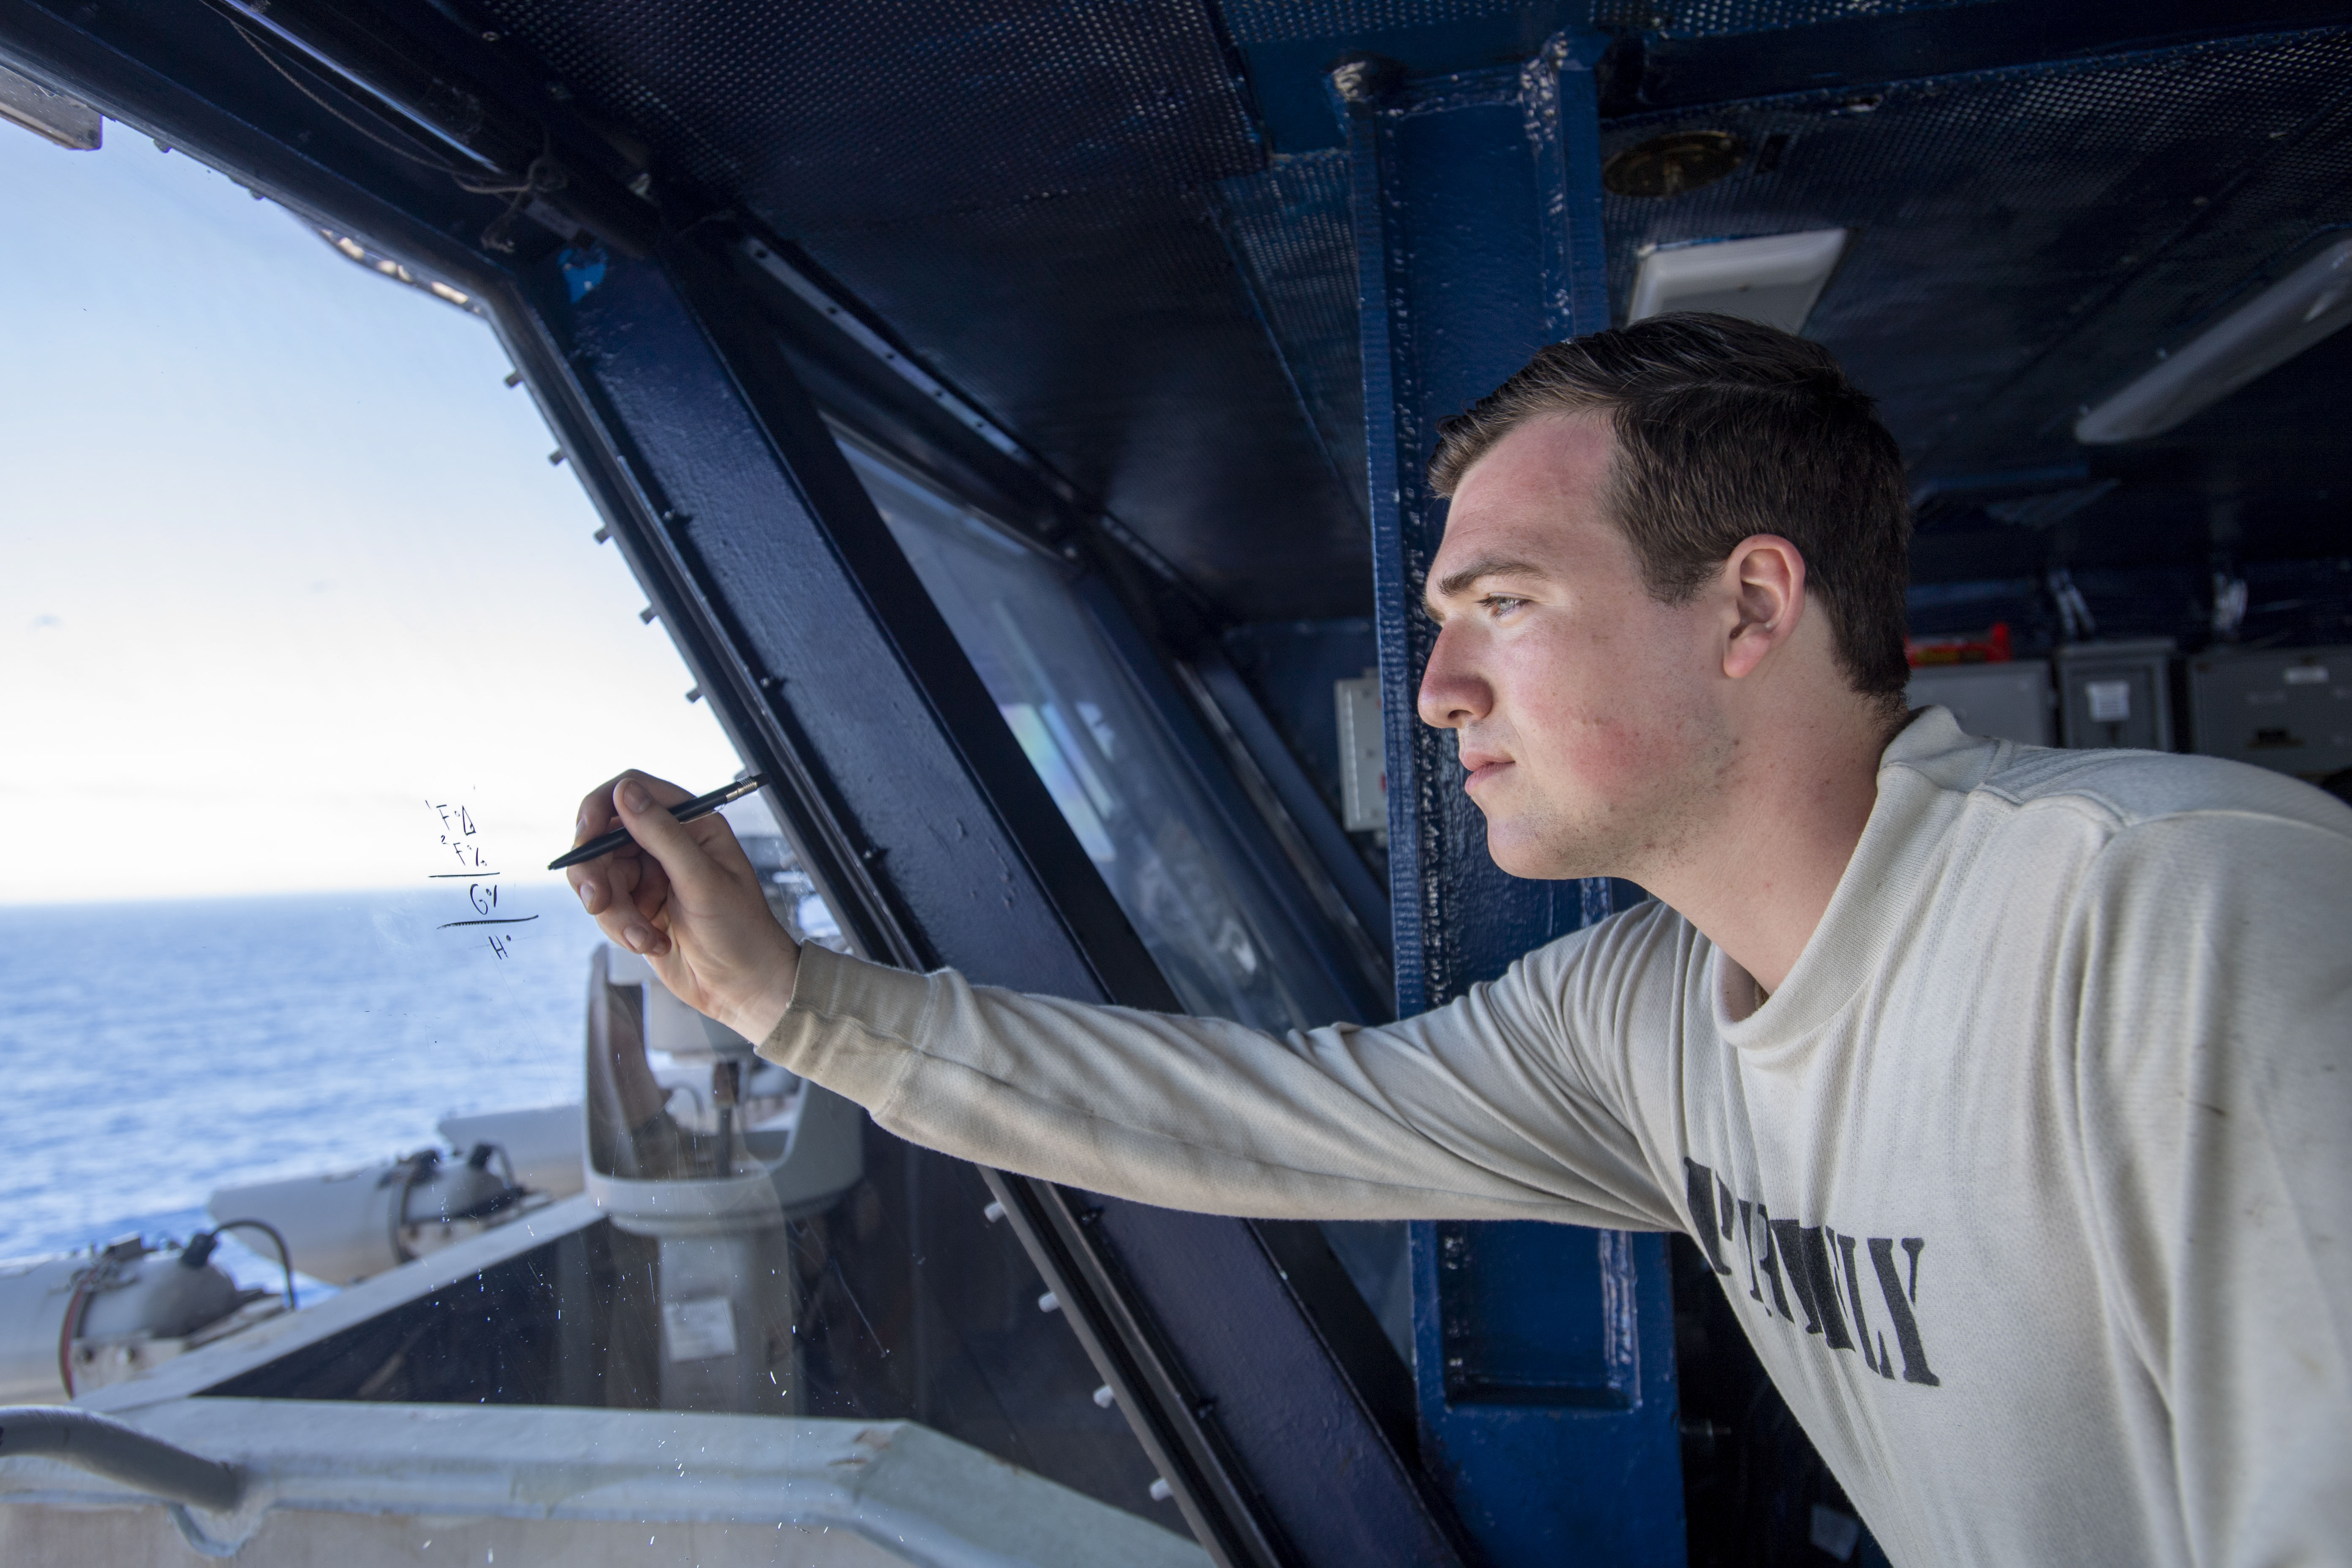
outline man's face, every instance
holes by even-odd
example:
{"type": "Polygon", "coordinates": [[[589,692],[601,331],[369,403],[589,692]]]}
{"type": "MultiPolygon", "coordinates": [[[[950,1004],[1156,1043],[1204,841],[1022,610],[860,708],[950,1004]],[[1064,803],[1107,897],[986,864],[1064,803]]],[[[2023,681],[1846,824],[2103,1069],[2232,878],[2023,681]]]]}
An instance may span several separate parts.
{"type": "Polygon", "coordinates": [[[1633,551],[1604,503],[1613,437],[1605,416],[1552,415],[1520,425],[1471,468],[1454,497],[1444,542],[1428,575],[1427,610],[1442,626],[1420,689],[1419,712],[1426,723],[1456,731],[1467,792],[1487,818],[1490,854],[1504,870],[1525,878],[1637,875],[1672,858],[1736,752],[1716,700],[1724,681],[1721,613],[1706,592],[1685,607],[1662,605],[1644,588],[1633,551]]]}

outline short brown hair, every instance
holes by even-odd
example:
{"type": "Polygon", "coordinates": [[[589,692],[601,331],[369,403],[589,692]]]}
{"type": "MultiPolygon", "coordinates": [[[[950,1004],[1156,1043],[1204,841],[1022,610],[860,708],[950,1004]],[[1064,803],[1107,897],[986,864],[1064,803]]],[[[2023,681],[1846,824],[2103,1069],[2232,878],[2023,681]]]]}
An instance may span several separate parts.
{"type": "Polygon", "coordinates": [[[1767,532],[1789,538],[1805,559],[1809,584],[1826,610],[1838,661],[1856,689],[1897,708],[1910,675],[1904,645],[1909,511],[1903,462],[1895,441],[1826,348],[1775,328],[1722,314],[1677,312],[1550,345],[1465,413],[1442,421],[1429,479],[1436,494],[1451,495],[1471,466],[1518,424],[1542,414],[1606,412],[1617,442],[1609,489],[1611,510],[1631,542],[1651,594],[1666,604],[1686,603],[1743,539],[1767,532]]]}

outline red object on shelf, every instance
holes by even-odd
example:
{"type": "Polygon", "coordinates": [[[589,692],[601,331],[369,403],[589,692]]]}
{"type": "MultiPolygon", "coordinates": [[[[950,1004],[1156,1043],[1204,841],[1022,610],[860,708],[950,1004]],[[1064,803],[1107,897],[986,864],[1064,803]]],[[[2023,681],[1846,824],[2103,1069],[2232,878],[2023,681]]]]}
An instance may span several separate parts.
{"type": "Polygon", "coordinates": [[[1982,634],[1964,633],[1906,638],[1906,658],[1913,668],[1966,664],[2011,662],[2013,658],[2011,628],[2006,621],[1995,623],[1982,634]]]}

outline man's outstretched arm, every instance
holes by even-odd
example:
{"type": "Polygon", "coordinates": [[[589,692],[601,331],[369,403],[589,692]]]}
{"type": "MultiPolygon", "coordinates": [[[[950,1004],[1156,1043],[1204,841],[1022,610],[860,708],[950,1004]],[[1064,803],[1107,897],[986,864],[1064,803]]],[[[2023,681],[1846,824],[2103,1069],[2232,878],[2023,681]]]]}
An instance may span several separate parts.
{"type": "Polygon", "coordinates": [[[1596,1087],[1561,1013],[1560,950],[1547,950],[1441,1012],[1381,1028],[1339,1026],[1277,1037],[1234,1023],[1096,1006],[974,986],[950,971],[922,976],[795,945],[769,913],[750,864],[719,818],[680,826],[664,810],[688,792],[627,773],[583,803],[583,837],[624,824],[641,845],[572,870],[572,882],[610,938],[644,954],[682,999],[760,1043],[763,1055],[867,1107],[881,1125],[914,1142],[992,1165],[1155,1204],[1200,1211],[1304,1217],[1497,1217],[1665,1228],[1679,1223],[1611,1091],[1596,1087]]]}

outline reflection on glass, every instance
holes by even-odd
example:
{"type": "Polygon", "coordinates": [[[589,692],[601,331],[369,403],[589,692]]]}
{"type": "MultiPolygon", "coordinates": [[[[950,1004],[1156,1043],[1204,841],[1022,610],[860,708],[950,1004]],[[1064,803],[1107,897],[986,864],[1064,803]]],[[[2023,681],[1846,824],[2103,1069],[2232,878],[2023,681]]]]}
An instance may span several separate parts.
{"type": "Polygon", "coordinates": [[[1347,1014],[1346,1000],[1335,994],[1123,672],[1120,660],[1071,590],[1066,568],[859,448],[847,447],[853,465],[1064,816],[1188,1010],[1279,1030],[1314,1026],[1347,1014]]]}
{"type": "MultiPolygon", "coordinates": [[[[855,445],[844,444],[854,467],[1048,791],[1184,1005],[1194,1014],[1231,1018],[1275,1031],[1312,1027],[1349,1015],[1349,1003],[1330,987],[1122,669],[1122,661],[1072,590],[1067,568],[855,445]]],[[[1326,1225],[1327,1238],[1401,1357],[1412,1356],[1410,1275],[1404,1226],[1385,1221],[1326,1225]]]]}
{"type": "MultiPolygon", "coordinates": [[[[875,1421],[909,1420],[1170,1531],[1182,1530],[1172,1505],[1152,1500],[1155,1474],[1066,1322],[1041,1305],[1042,1283],[973,1167],[894,1139],[855,1105],[755,1056],[751,1043],[676,1001],[641,958],[602,944],[589,955],[573,1159],[594,1208],[533,1212],[565,1232],[441,1289],[429,1289],[205,1391],[215,1396],[434,1404],[537,1405],[875,1421]]],[[[838,933],[761,801],[728,812],[777,910],[809,941],[838,933]]]]}
{"type": "Polygon", "coordinates": [[[788,1414],[801,1408],[803,1388],[794,1331],[799,1306],[785,1226],[790,1213],[822,1214],[863,1173],[856,1108],[755,1058],[749,1042],[688,1009],[670,995],[643,960],[606,946],[593,957],[588,995],[586,1128],[589,1189],[620,1231],[656,1246],[655,1289],[661,1351],[656,1397],[663,1407],[788,1414]]]}

